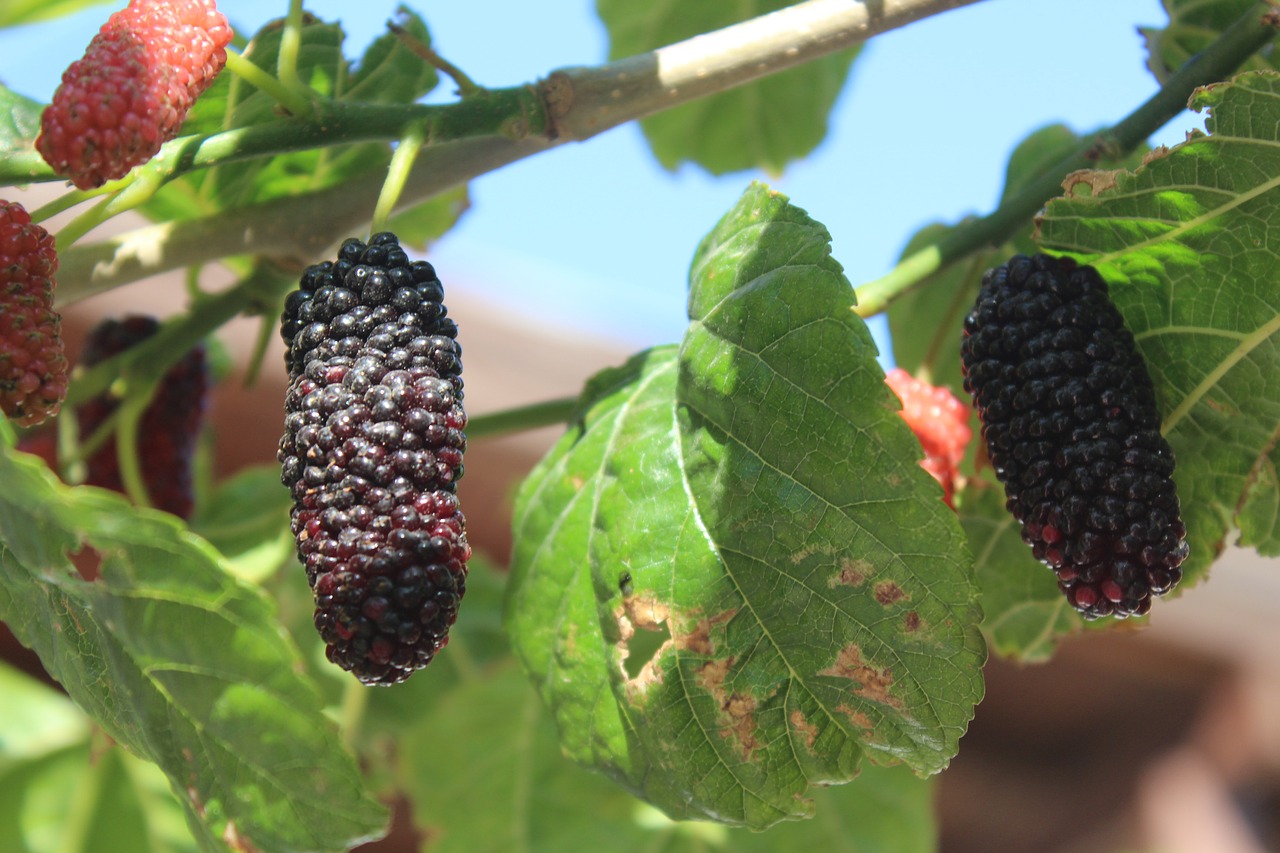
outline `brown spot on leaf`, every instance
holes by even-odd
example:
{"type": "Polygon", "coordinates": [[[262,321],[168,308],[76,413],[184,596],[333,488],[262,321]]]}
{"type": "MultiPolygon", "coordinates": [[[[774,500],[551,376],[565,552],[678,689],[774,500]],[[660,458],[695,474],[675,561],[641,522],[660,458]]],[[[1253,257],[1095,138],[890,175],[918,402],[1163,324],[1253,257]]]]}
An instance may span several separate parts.
{"type": "Polygon", "coordinates": [[[677,648],[683,651],[688,651],[698,655],[711,656],[715,654],[715,647],[710,636],[713,626],[725,624],[731,620],[737,613],[737,609],[730,609],[714,616],[698,620],[688,632],[676,634],[675,639],[677,648]]]}
{"type": "Polygon", "coordinates": [[[800,710],[794,710],[789,717],[792,726],[803,736],[807,747],[812,750],[815,744],[818,733],[817,726],[808,721],[800,710]]]}
{"type": "Polygon", "coordinates": [[[229,819],[222,834],[222,839],[230,849],[239,853],[260,853],[260,849],[247,839],[240,835],[234,821],[229,819]]]}
{"type": "Polygon", "coordinates": [[[840,567],[840,571],[829,580],[828,585],[833,588],[839,585],[858,587],[865,583],[867,578],[872,572],[873,568],[869,563],[859,560],[845,560],[840,567]]]}
{"type": "Polygon", "coordinates": [[[1070,173],[1064,178],[1062,185],[1067,196],[1078,196],[1082,187],[1087,187],[1087,196],[1096,196],[1105,191],[1116,188],[1118,176],[1123,174],[1126,170],[1100,170],[1082,169],[1070,173]]]}
{"type": "Polygon", "coordinates": [[[841,704],[835,709],[847,717],[855,727],[868,731],[874,728],[873,721],[864,713],[846,704],[841,704]]]}
{"type": "Polygon", "coordinates": [[[1153,162],[1168,156],[1170,150],[1167,146],[1159,145],[1148,151],[1142,158],[1142,166],[1150,165],[1153,162]]]}
{"type": "Polygon", "coordinates": [[[905,613],[903,617],[903,626],[905,631],[909,633],[913,633],[920,629],[921,621],[917,611],[912,610],[905,613]]]}
{"type": "Polygon", "coordinates": [[[897,708],[901,707],[901,702],[888,692],[894,683],[893,673],[890,668],[876,668],[863,660],[860,648],[857,644],[850,644],[841,650],[832,666],[820,671],[818,674],[849,679],[858,683],[858,687],[852,692],[871,701],[897,708]]]}
{"type": "Polygon", "coordinates": [[[626,617],[635,628],[641,630],[660,630],[662,624],[668,621],[671,612],[669,605],[659,600],[651,593],[627,596],[623,601],[623,607],[626,617]]]}
{"type": "Polygon", "coordinates": [[[709,661],[696,670],[698,680],[717,703],[722,713],[722,726],[720,733],[723,738],[736,740],[741,747],[744,760],[750,760],[752,753],[761,746],[755,735],[756,724],[755,713],[758,706],[757,700],[749,694],[725,691],[725,683],[729,671],[736,659],[731,656],[725,659],[709,661]]]}
{"type": "Polygon", "coordinates": [[[895,583],[891,581],[883,581],[876,584],[874,588],[874,596],[876,601],[883,606],[889,606],[908,597],[906,593],[895,583]]]}

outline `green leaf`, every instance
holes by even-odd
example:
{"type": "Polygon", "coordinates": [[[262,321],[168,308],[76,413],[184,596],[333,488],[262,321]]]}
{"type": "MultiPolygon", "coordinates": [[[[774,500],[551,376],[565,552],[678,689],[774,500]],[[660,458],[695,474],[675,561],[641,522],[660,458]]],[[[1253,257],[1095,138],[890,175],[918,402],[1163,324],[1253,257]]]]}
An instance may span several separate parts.
{"type": "Polygon", "coordinates": [[[20,94],[0,84],[0,150],[9,151],[32,148],[40,131],[41,116],[44,108],[43,104],[20,94]]]}
{"type": "MultiPolygon", "coordinates": [[[[1160,82],[1164,82],[1191,58],[1206,48],[1225,30],[1255,5],[1255,0],[1162,0],[1169,17],[1169,24],[1163,28],[1139,27],[1147,43],[1148,67],[1160,82]]],[[[1280,68],[1280,59],[1272,50],[1254,53],[1240,67],[1240,71],[1280,68]]]]}
{"type": "Polygon", "coordinates": [[[0,615],[22,642],[37,651],[46,669],[113,739],[162,767],[206,849],[223,849],[221,838],[239,836],[264,849],[340,850],[381,830],[386,812],[367,795],[351,758],[340,749],[333,725],[323,716],[313,684],[300,676],[298,652],[282,638],[273,608],[258,591],[239,582],[221,568],[215,551],[166,514],[133,508],[119,496],[101,489],[64,487],[35,457],[12,452],[13,433],[5,423],[0,431],[0,589],[0,615]],[[67,557],[87,547],[101,557],[100,581],[83,582],[67,557]]]}
{"type": "Polygon", "coordinates": [[[67,830],[68,794],[75,790],[85,775],[89,757],[88,738],[83,743],[31,758],[7,767],[0,772],[0,849],[10,853],[62,853],[67,830]]]}
{"type": "Polygon", "coordinates": [[[8,665],[0,661],[0,695],[4,696],[4,713],[0,715],[0,772],[4,771],[13,763],[56,752],[71,746],[87,742],[89,731],[88,722],[81,711],[63,695],[8,665]]]}
{"type": "Polygon", "coordinates": [[[853,292],[831,254],[827,230],[779,195],[755,185],[702,243],[691,272],[690,327],[680,348],[653,349],[590,383],[577,424],[525,482],[517,501],[508,624],[517,652],[554,714],[566,753],[615,777],[674,817],[702,817],[759,828],[812,813],[811,786],[850,780],[865,753],[878,763],[905,763],[923,774],[945,767],[981,693],[982,644],[974,583],[961,529],[930,476],[917,465],[919,449],[880,370],[870,333],[852,310],[853,292]]]}
{"type": "MultiPolygon", "coordinates": [[[[826,136],[828,117],[858,52],[854,48],[814,60],[794,68],[645,118],[640,124],[657,159],[669,170],[688,160],[717,175],[756,167],[777,175],[791,161],[811,153],[826,136]]],[[[741,2],[637,3],[632,0],[596,0],[597,13],[608,29],[611,60],[639,54],[792,5],[793,0],[745,0],[741,2]]]]}
{"type": "MultiPolygon", "coordinates": [[[[387,103],[412,103],[433,90],[438,83],[439,75],[429,63],[410,49],[400,37],[388,31],[375,39],[366,50],[342,95],[347,100],[387,103]]],[[[431,46],[431,38],[426,24],[418,14],[403,4],[397,7],[397,25],[407,34],[425,46],[431,46]]]]}
{"type": "Polygon", "coordinates": [[[402,245],[422,251],[452,228],[470,207],[469,186],[463,185],[446,191],[409,209],[396,214],[388,219],[387,228],[399,236],[402,245]]]}
{"type": "Polygon", "coordinates": [[[433,853],[478,853],[588,851],[662,850],[671,853],[726,851],[745,853],[785,850],[875,850],[884,853],[924,853],[935,848],[931,781],[919,778],[905,768],[868,768],[850,785],[813,792],[821,813],[818,820],[782,823],[764,834],[696,821],[673,822],[592,773],[567,762],[560,753],[553,722],[516,668],[505,664],[449,691],[429,715],[418,715],[402,732],[401,782],[414,806],[414,821],[431,836],[433,853]]]}
{"type": "MultiPolygon", "coordinates": [[[[5,0],[4,4],[0,5],[0,27],[7,27],[63,17],[94,6],[106,5],[107,0],[5,0]]],[[[109,13],[104,9],[103,18],[104,24],[109,13]]]]}
{"type": "Polygon", "coordinates": [[[289,530],[289,516],[292,500],[288,490],[280,485],[279,465],[264,465],[246,469],[219,484],[200,504],[190,523],[191,530],[204,538],[223,555],[227,569],[246,580],[260,582],[294,559],[295,542],[289,530]]]}
{"type": "Polygon", "coordinates": [[[1228,83],[1199,89],[1191,106],[1207,112],[1208,137],[1199,133],[1133,172],[1080,174],[1066,197],[1050,203],[1041,224],[1041,241],[1096,266],[1108,283],[1150,369],[1164,417],[1163,428],[1179,462],[1175,475],[1192,552],[1183,570],[1191,581],[1201,578],[1234,527],[1242,528],[1240,543],[1274,548],[1275,521],[1262,521],[1275,499],[1273,459],[1280,428],[1280,208],[1280,73],[1252,71],[1228,83]],[[1246,506],[1247,527],[1239,515],[1246,506]]]}

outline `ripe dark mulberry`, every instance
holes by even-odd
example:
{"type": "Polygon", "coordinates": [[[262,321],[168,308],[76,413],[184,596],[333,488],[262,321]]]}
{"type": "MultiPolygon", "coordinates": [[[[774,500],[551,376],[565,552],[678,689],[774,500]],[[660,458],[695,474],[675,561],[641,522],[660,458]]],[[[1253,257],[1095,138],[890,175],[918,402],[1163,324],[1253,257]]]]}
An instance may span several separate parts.
{"type": "Polygon", "coordinates": [[[286,298],[281,325],[290,380],[286,401],[285,431],[278,449],[283,484],[293,493],[292,528],[315,600],[314,620],[330,660],[369,684],[395,684],[428,664],[446,644],[466,583],[469,548],[455,490],[466,445],[461,356],[455,323],[447,317],[441,283],[429,262],[409,260],[394,234],[383,232],[365,242],[347,239],[335,259],[306,269],[298,289],[286,298]]]}
{"type": "Polygon", "coordinates": [[[965,321],[961,352],[967,392],[972,393],[993,468],[1005,487],[1009,512],[1022,524],[1022,536],[1038,558],[1056,572],[1059,586],[1073,606],[1088,618],[1110,615],[1121,617],[1149,612],[1152,596],[1170,591],[1179,581],[1188,549],[1174,482],[1174,455],[1162,435],[1153,385],[1144,363],[1097,270],[1066,258],[1014,256],[1007,264],[986,271],[976,304],[965,321]]]}
{"type": "MultiPolygon", "coordinates": [[[[209,403],[210,381],[204,343],[194,346],[163,375],[138,425],[137,455],[142,478],[153,506],[185,519],[190,517],[194,504],[194,459],[209,403]]],[[[90,331],[80,361],[90,367],[145,341],[161,328],[157,320],[148,316],[130,316],[121,320],[107,319],[90,331]]],[[[125,492],[114,433],[87,459],[85,484],[125,492]]],[[[119,399],[107,391],[75,409],[80,439],[85,442],[119,407],[119,399]]]]}

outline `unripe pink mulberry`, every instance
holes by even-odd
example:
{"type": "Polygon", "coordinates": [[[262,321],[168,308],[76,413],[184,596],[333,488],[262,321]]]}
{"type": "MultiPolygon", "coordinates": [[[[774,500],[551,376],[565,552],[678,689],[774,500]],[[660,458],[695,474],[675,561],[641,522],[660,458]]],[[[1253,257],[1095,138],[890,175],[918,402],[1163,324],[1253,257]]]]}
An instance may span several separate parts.
{"type": "Polygon", "coordinates": [[[56,173],[67,177],[80,189],[90,189],[127,174],[130,169],[151,159],[165,142],[175,137],[196,98],[207,89],[224,65],[232,30],[212,0],[134,0],[124,9],[114,14],[93,38],[84,55],[64,72],[61,84],[42,116],[42,129],[35,146],[56,173]]]}
{"type": "Polygon", "coordinates": [[[920,464],[944,487],[944,501],[951,507],[959,478],[958,468],[972,437],[972,430],[969,424],[969,407],[960,401],[946,388],[934,386],[909,374],[900,368],[895,368],[886,375],[886,382],[903,403],[902,415],[915,434],[925,452],[925,458],[920,464]]]}
{"type": "Polygon", "coordinates": [[[67,390],[67,368],[59,314],[53,308],[54,275],[58,264],[53,237],[42,227],[32,223],[22,204],[0,201],[0,409],[19,425],[28,426],[40,423],[58,412],[67,390]]]}

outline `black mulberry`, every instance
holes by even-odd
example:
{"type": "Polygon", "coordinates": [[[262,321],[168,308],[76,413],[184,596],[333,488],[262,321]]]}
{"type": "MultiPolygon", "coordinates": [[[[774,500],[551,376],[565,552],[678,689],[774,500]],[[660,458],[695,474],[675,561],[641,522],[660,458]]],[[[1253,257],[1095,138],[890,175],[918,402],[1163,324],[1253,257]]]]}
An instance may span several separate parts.
{"type": "Polygon", "coordinates": [[[455,491],[466,445],[461,356],[455,323],[447,317],[441,284],[429,262],[410,260],[394,235],[383,231],[366,242],[348,238],[336,258],[307,268],[298,288],[286,298],[281,327],[290,377],[284,432],[278,451],[284,485],[293,492],[292,528],[315,600],[314,620],[330,660],[368,684],[395,684],[428,664],[445,645],[465,588],[470,551],[455,491]]]}
{"type": "MultiPolygon", "coordinates": [[[[139,423],[137,452],[140,471],[152,505],[182,518],[190,518],[194,503],[194,460],[210,397],[210,376],[203,342],[190,350],[163,375],[139,423]]],[[[89,332],[79,362],[90,367],[133,347],[153,336],[161,326],[153,317],[134,315],[121,320],[106,319],[89,332]]],[[[124,492],[114,432],[86,461],[85,484],[124,492]]],[[[119,399],[108,390],[75,409],[80,439],[85,442],[119,407],[119,399]]]]}
{"type": "Polygon", "coordinates": [[[986,272],[976,304],[965,321],[961,351],[965,389],[973,396],[993,468],[1005,487],[1009,512],[1022,524],[1022,536],[1037,558],[1053,569],[1069,602],[1087,618],[1148,613],[1152,594],[1168,593],[1179,581],[1188,549],[1172,474],[1175,456],[1162,434],[1153,385],[1144,363],[1097,270],[1066,258],[1018,256],[986,272]]]}

